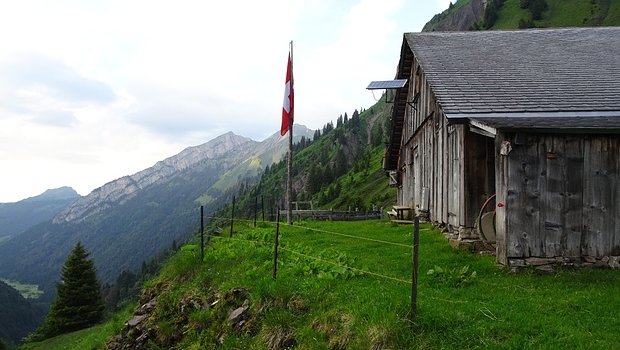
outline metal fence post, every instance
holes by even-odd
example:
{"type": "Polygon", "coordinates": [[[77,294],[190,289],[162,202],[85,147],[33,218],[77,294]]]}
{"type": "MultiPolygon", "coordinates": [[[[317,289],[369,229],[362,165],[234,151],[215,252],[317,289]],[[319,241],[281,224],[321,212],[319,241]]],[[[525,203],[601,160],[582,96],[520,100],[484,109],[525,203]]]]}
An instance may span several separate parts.
{"type": "Polygon", "coordinates": [[[265,220],[265,214],[264,201],[264,197],[265,196],[261,195],[261,203],[262,219],[263,223],[265,220]]]}
{"type": "Polygon", "coordinates": [[[204,261],[204,206],[201,205],[200,208],[200,223],[201,241],[201,261],[204,261]]]}
{"type": "Polygon", "coordinates": [[[258,197],[255,197],[254,206],[254,219],[253,226],[256,227],[257,217],[258,200],[258,197]]]}
{"type": "Polygon", "coordinates": [[[281,209],[277,208],[276,215],[276,226],[274,242],[274,246],[273,267],[273,271],[272,276],[275,281],[277,274],[278,247],[279,241],[279,230],[280,214],[280,210],[281,209]]]}
{"type": "Polygon", "coordinates": [[[415,215],[414,222],[414,232],[412,252],[412,280],[411,303],[411,317],[412,325],[415,320],[417,312],[417,293],[418,271],[418,257],[419,235],[419,217],[415,215]]]}
{"type": "Polygon", "coordinates": [[[234,215],[235,207],[235,196],[233,196],[232,205],[231,215],[230,226],[230,238],[234,237],[233,236],[234,215]]]}

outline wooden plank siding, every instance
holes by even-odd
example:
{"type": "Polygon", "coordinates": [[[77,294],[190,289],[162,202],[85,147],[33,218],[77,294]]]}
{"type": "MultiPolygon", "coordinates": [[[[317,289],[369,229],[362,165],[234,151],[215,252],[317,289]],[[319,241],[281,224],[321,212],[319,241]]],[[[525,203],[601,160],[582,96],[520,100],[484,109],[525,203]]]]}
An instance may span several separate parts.
{"type": "Polygon", "coordinates": [[[499,132],[496,139],[497,158],[496,167],[497,202],[505,205],[496,211],[498,261],[506,264],[510,258],[539,257],[554,257],[577,258],[583,256],[600,257],[620,254],[620,226],[618,222],[620,209],[620,161],[618,157],[620,150],[620,135],[546,134],[531,133],[519,136],[526,141],[513,147],[508,156],[498,155],[502,140],[512,142],[516,134],[499,132]]]}
{"type": "Polygon", "coordinates": [[[468,225],[473,226],[473,219],[467,218],[465,214],[470,214],[475,210],[465,211],[466,203],[464,175],[465,169],[464,161],[465,157],[464,142],[467,129],[466,125],[448,125],[446,118],[422,70],[414,59],[409,77],[408,101],[413,101],[414,97],[419,94],[415,108],[410,105],[406,106],[399,160],[399,168],[402,180],[398,195],[398,204],[409,206],[419,209],[426,204],[428,208],[430,221],[450,225],[456,229],[468,225]],[[429,203],[420,203],[424,187],[429,191],[429,203]]]}

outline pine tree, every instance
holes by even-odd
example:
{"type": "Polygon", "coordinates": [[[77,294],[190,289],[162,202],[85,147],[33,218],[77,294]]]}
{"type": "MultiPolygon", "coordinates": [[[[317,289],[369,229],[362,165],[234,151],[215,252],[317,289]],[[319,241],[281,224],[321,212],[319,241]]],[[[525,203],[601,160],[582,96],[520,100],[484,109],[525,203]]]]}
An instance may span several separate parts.
{"type": "Polygon", "coordinates": [[[57,285],[57,296],[42,326],[37,332],[43,339],[60,334],[74,331],[94,325],[102,320],[104,311],[104,305],[101,293],[101,287],[96,275],[96,271],[93,262],[87,258],[89,254],[79,241],[65,262],[61,274],[61,280],[57,285]]]}

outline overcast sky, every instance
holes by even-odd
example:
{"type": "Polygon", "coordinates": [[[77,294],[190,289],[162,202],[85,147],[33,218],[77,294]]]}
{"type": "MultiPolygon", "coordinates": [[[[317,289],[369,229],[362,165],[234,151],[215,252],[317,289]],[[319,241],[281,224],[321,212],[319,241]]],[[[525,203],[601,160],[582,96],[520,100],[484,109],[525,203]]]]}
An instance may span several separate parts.
{"type": "Polygon", "coordinates": [[[39,194],[49,188],[72,185],[82,196],[114,179],[137,172],[190,146],[201,144],[228,131],[260,141],[279,130],[289,41],[294,40],[294,61],[296,122],[316,130],[345,112],[351,113],[355,108],[369,108],[374,102],[373,95],[364,89],[369,81],[391,79],[395,76],[403,33],[421,30],[425,22],[448,6],[450,0],[322,0],[138,1],[130,0],[74,1],[20,0],[0,3],[0,202],[12,202],[39,194]]]}

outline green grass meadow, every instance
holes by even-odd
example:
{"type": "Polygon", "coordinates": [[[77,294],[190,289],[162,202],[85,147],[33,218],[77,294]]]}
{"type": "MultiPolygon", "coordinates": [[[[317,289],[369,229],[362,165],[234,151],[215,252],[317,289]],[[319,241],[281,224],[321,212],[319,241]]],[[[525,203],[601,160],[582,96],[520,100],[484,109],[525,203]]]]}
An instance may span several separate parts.
{"type": "Polygon", "coordinates": [[[107,339],[116,334],[121,330],[126,320],[130,318],[136,305],[129,305],[121,311],[110,316],[107,321],[99,325],[78,331],[62,335],[39,342],[28,343],[18,348],[21,350],[85,350],[102,349],[107,339]]]}
{"type": "MultiPolygon", "coordinates": [[[[527,271],[516,274],[496,265],[494,257],[454,250],[437,230],[428,225],[422,225],[420,244],[418,300],[418,315],[413,323],[410,319],[412,225],[401,226],[385,221],[359,222],[308,222],[280,226],[280,251],[277,280],[272,279],[273,236],[275,229],[270,223],[257,228],[237,224],[233,238],[216,238],[208,249],[201,267],[194,252],[178,255],[160,277],[160,283],[182,277],[190,283],[168,291],[182,294],[206,284],[225,290],[240,287],[249,288],[254,311],[260,313],[257,333],[228,338],[223,348],[265,348],[274,335],[284,330],[295,338],[299,349],[389,349],[483,348],[494,349],[538,349],[561,348],[608,349],[620,347],[618,311],[620,307],[620,272],[609,270],[564,270],[548,275],[527,271]]],[[[210,343],[208,333],[198,333],[193,337],[186,337],[182,349],[210,343]]]]}
{"type": "MultiPolygon", "coordinates": [[[[454,250],[438,230],[424,223],[420,231],[417,317],[411,321],[412,225],[397,225],[385,220],[360,222],[298,222],[291,226],[281,224],[277,280],[272,278],[275,223],[259,223],[257,228],[241,220],[235,223],[233,238],[215,236],[207,247],[203,262],[195,246],[186,247],[173,256],[158,277],[148,282],[146,288],[161,289],[154,324],[159,329],[178,328],[184,337],[174,346],[179,349],[279,349],[280,339],[295,339],[295,349],[620,349],[620,271],[607,269],[560,269],[552,274],[538,274],[533,269],[514,273],[497,265],[493,256],[454,250]],[[216,289],[221,295],[235,288],[246,288],[249,293],[251,319],[243,332],[232,332],[227,325],[216,322],[219,309],[195,310],[182,324],[177,304],[191,296],[212,293],[216,289]]],[[[25,349],[98,349],[105,335],[120,327],[118,323],[83,331],[74,338],[89,337],[98,339],[83,346],[55,347],[52,339],[42,347],[25,347],[25,349]]]]}
{"type": "MultiPolygon", "coordinates": [[[[546,0],[549,7],[547,11],[543,12],[541,20],[534,21],[536,26],[550,28],[581,26],[606,25],[617,25],[620,20],[620,2],[613,0],[546,0]]],[[[531,15],[527,9],[520,9],[520,0],[506,0],[499,11],[497,20],[492,29],[512,29],[517,28],[520,19],[531,20],[531,15]]]]}
{"type": "Polygon", "coordinates": [[[0,279],[5,283],[9,285],[20,293],[24,298],[29,299],[38,299],[43,293],[39,286],[35,284],[25,284],[18,281],[11,280],[5,279],[0,279]]]}

